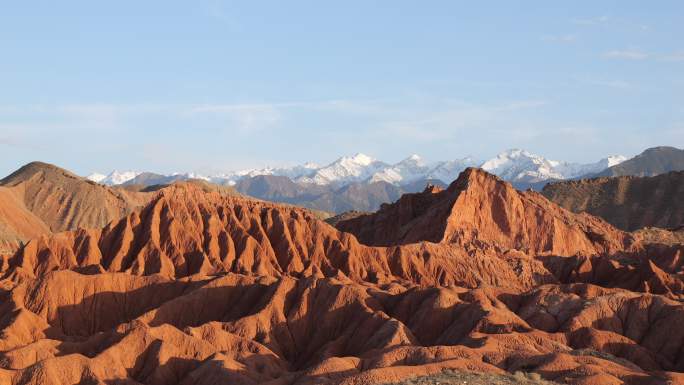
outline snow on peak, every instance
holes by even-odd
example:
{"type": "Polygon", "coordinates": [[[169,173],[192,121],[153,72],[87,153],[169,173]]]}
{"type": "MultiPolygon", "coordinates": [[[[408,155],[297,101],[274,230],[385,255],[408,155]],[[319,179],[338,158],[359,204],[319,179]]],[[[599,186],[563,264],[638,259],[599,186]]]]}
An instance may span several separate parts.
{"type": "Polygon", "coordinates": [[[107,176],[103,174],[96,172],[90,174],[85,178],[87,179],[94,182],[99,183],[101,183],[107,176]]]}
{"type": "Polygon", "coordinates": [[[556,169],[562,162],[551,161],[541,156],[519,149],[512,149],[503,152],[482,164],[481,168],[506,180],[532,182],[548,179],[563,179],[563,175],[556,169]]]}
{"type": "Polygon", "coordinates": [[[600,161],[604,161],[607,166],[606,168],[614,166],[619,164],[622,163],[628,159],[626,156],[620,155],[612,155],[605,158],[600,161]]]}
{"type": "MultiPolygon", "coordinates": [[[[202,175],[193,173],[171,174],[178,178],[197,178],[219,183],[236,184],[240,179],[264,175],[283,176],[297,182],[325,185],[343,185],[355,182],[377,182],[382,181],[399,185],[411,183],[423,179],[437,179],[450,184],[467,167],[479,167],[510,182],[538,182],[546,180],[575,178],[599,172],[627,160],[623,155],[611,155],[594,163],[582,164],[550,160],[522,149],[509,149],[482,163],[468,157],[460,159],[427,163],[418,155],[414,154],[394,164],[387,164],[362,153],[342,157],[325,166],[309,163],[287,167],[266,167],[259,169],[250,169],[220,174],[202,175]]],[[[137,171],[115,171],[107,175],[96,173],[91,174],[86,177],[96,182],[111,185],[123,184],[139,175],[137,171]]]]}
{"type": "Polygon", "coordinates": [[[367,179],[374,173],[387,166],[385,163],[378,161],[367,155],[358,153],[351,157],[342,157],[326,166],[317,169],[309,175],[303,175],[295,180],[306,183],[312,183],[320,185],[347,183],[362,181],[367,179]]]}
{"type": "Polygon", "coordinates": [[[480,166],[485,170],[499,176],[506,180],[516,182],[535,182],[552,179],[564,179],[575,178],[590,174],[599,172],[613,165],[623,162],[626,158],[620,155],[607,157],[597,162],[586,164],[574,163],[551,160],[524,150],[516,149],[512,149],[499,154],[494,158],[487,161],[480,166]]]}
{"type": "Polygon", "coordinates": [[[132,171],[121,171],[115,170],[102,178],[103,174],[95,173],[91,174],[86,178],[99,183],[109,185],[117,185],[122,184],[138,176],[142,172],[132,171]]]}
{"type": "Polygon", "coordinates": [[[466,158],[439,162],[433,165],[426,175],[426,179],[438,179],[448,184],[455,180],[462,171],[469,167],[475,167],[479,165],[479,163],[471,157],[464,157],[466,158]]]}
{"type": "Polygon", "coordinates": [[[349,158],[354,162],[360,165],[367,166],[374,162],[376,160],[371,157],[362,153],[357,153],[353,157],[349,158]]]}
{"type": "Polygon", "coordinates": [[[386,167],[372,174],[370,178],[371,182],[385,181],[386,182],[395,184],[400,183],[409,183],[419,179],[423,178],[430,168],[425,164],[420,156],[414,154],[394,165],[386,167]]]}
{"type": "Polygon", "coordinates": [[[565,164],[565,169],[563,173],[564,178],[576,178],[592,174],[598,173],[608,168],[621,163],[628,159],[624,156],[620,155],[611,155],[594,163],[584,164],[579,164],[571,163],[565,164]]]}

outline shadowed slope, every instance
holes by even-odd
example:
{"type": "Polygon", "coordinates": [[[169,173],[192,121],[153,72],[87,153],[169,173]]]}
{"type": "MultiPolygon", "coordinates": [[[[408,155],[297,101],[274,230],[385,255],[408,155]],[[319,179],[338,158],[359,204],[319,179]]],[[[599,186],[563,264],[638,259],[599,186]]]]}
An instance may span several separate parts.
{"type": "Polygon", "coordinates": [[[618,228],[631,231],[646,227],[676,228],[684,225],[684,171],[679,171],[648,177],[622,176],[618,177],[587,179],[554,183],[547,185],[541,193],[555,203],[574,212],[584,212],[601,217],[618,228]]]}
{"type": "Polygon", "coordinates": [[[660,146],[647,149],[640,154],[617,165],[611,167],[593,176],[653,176],[673,171],[677,171],[684,170],[684,150],[673,147],[665,146],[660,146]]]}

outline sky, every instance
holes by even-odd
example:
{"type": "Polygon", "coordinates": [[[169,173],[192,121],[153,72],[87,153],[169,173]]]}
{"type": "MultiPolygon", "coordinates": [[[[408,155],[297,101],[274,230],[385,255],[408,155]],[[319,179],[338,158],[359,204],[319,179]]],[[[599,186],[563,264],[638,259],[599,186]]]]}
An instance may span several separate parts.
{"type": "Polygon", "coordinates": [[[678,1],[379,1],[110,1],[22,1],[4,2],[0,11],[0,176],[32,160],[47,161],[81,174],[127,169],[161,172],[216,172],[271,165],[290,165],[312,161],[325,164],[341,156],[362,152],[390,163],[416,153],[432,161],[472,157],[485,160],[508,148],[522,148],[559,161],[592,162],[611,154],[633,155],[655,145],[684,146],[684,2],[678,1]]]}

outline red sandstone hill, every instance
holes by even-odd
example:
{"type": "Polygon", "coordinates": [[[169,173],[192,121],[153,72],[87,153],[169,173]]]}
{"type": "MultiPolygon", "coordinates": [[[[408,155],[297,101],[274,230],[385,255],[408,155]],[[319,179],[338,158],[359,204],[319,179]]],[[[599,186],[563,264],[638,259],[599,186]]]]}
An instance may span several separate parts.
{"type": "Polygon", "coordinates": [[[515,249],[534,255],[545,253],[563,255],[612,253],[626,248],[632,241],[628,234],[618,230],[598,218],[583,214],[574,214],[559,207],[534,191],[518,191],[509,184],[480,169],[468,168],[445,191],[438,188],[427,189],[423,193],[407,194],[395,203],[383,206],[378,212],[339,221],[336,226],[340,230],[355,234],[362,243],[370,245],[385,245],[413,243],[423,241],[464,245],[478,243],[485,243],[508,249],[515,249]]]}
{"type": "Polygon", "coordinates": [[[551,381],[573,384],[684,384],[684,331],[671,327],[683,322],[682,245],[672,239],[661,243],[659,232],[644,236],[620,231],[598,218],[570,213],[535,193],[519,193],[508,184],[480,170],[468,169],[447,189],[406,196],[374,214],[349,220],[348,227],[362,240],[322,222],[307,210],[203,190],[190,184],[162,188],[146,206],[101,229],[80,230],[35,238],[14,254],[0,259],[0,384],[370,384],[385,383],[448,369],[496,373],[521,371],[534,372],[551,381]]]}

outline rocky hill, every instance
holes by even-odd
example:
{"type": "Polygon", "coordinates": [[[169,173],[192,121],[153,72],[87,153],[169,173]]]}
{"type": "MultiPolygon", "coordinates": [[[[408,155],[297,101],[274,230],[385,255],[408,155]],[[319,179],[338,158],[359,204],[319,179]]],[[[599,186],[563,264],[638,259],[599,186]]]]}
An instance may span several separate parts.
{"type": "Polygon", "coordinates": [[[134,209],[143,205],[149,198],[148,194],[135,193],[100,185],[75,175],[61,168],[43,162],[33,162],[24,166],[0,181],[0,214],[3,220],[0,226],[0,243],[4,243],[6,251],[14,248],[19,243],[39,235],[81,228],[101,228],[113,220],[123,217],[134,209]]]}
{"type": "Polygon", "coordinates": [[[648,177],[625,176],[615,177],[607,177],[560,182],[549,184],[543,189],[542,194],[555,203],[569,210],[576,212],[585,212],[601,217],[618,228],[631,231],[646,227],[676,228],[684,225],[684,171],[679,171],[648,177]]]}
{"type": "Polygon", "coordinates": [[[610,176],[653,176],[673,171],[680,171],[684,170],[684,150],[673,147],[663,146],[650,148],[632,158],[621,163],[608,168],[600,172],[588,175],[593,177],[610,176]]]}

